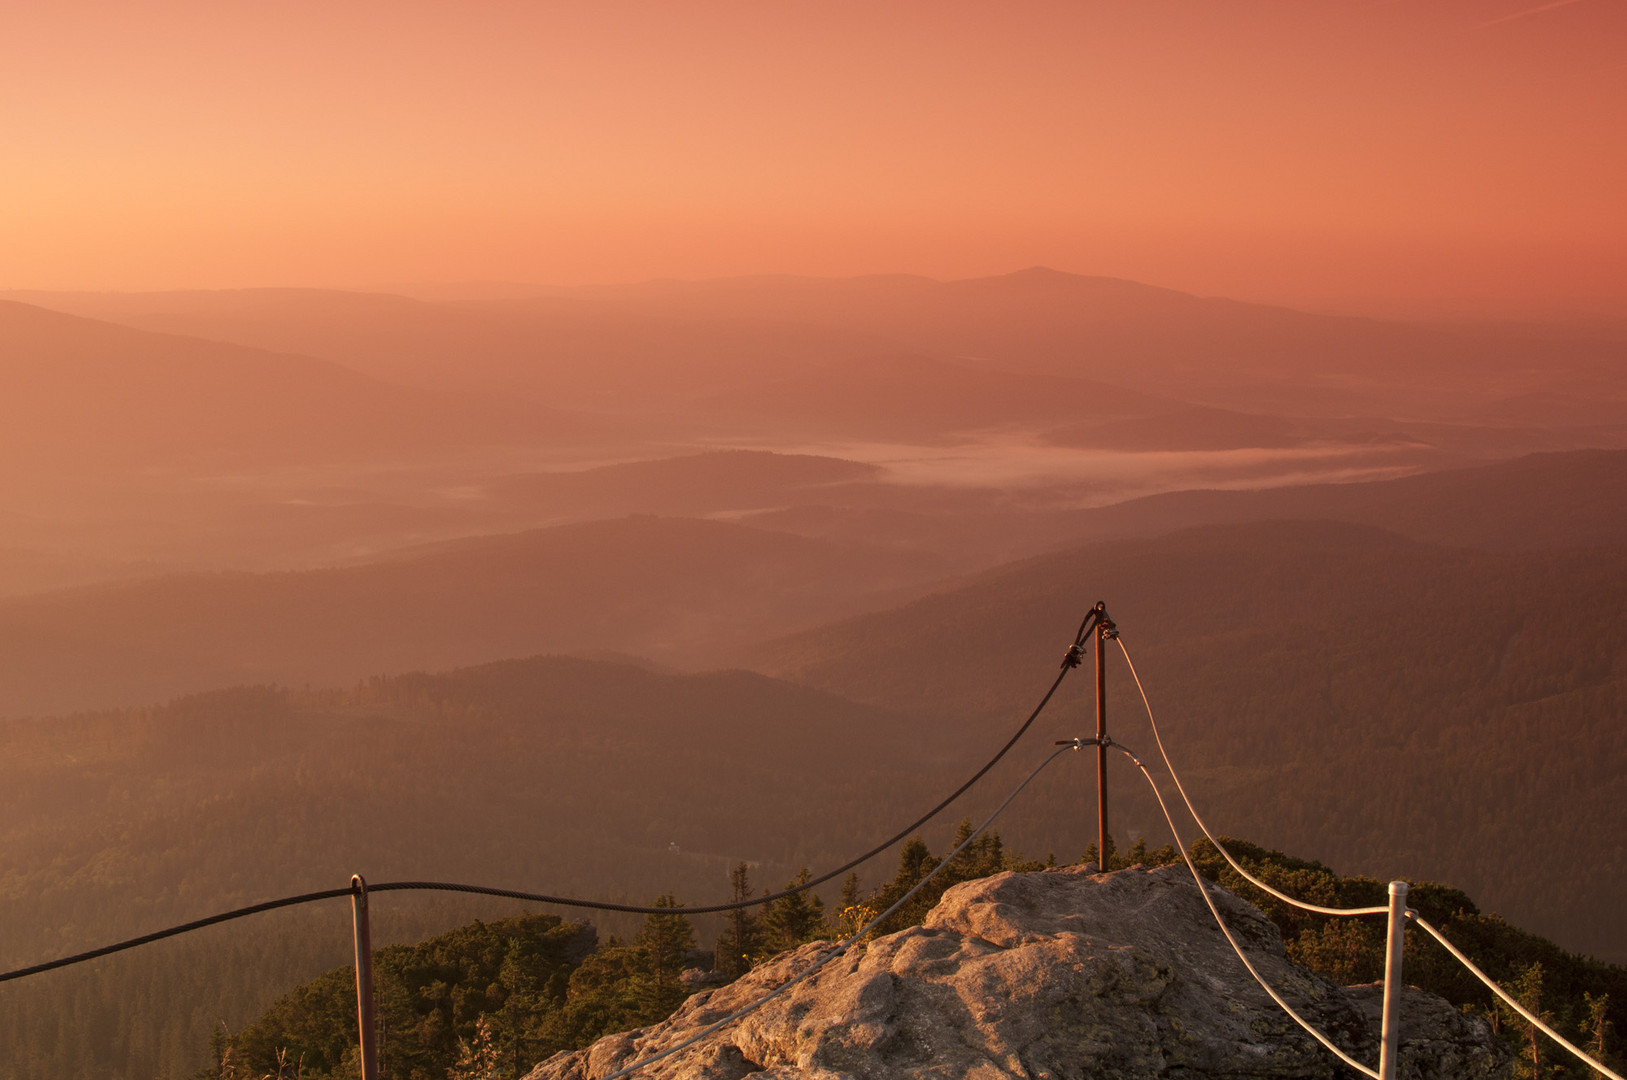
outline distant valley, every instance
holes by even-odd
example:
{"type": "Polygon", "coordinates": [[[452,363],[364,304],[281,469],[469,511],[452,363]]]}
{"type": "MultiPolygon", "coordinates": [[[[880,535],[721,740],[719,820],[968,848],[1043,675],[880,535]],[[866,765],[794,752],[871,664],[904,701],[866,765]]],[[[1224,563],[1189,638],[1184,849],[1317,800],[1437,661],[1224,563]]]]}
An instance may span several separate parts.
{"type": "MultiPolygon", "coordinates": [[[[0,473],[0,801],[11,963],[349,875],[451,877],[625,899],[715,900],[740,859],[764,886],[845,858],[948,792],[1004,740],[1050,682],[1084,610],[1105,599],[1135,656],[1179,767],[1215,827],[1365,873],[1445,879],[1570,948],[1627,957],[1610,905],[1627,865],[1603,838],[1620,831],[1620,726],[1627,713],[1627,382],[1610,328],[1408,324],[1307,314],[1038,269],[978,280],[766,278],[549,291],[527,298],[464,301],[301,289],[154,294],[13,294],[0,305],[8,457],[0,473]]],[[[48,1051],[85,1075],[188,1071],[216,1020],[237,1023],[312,974],[344,962],[344,927],[316,914],[285,914],[0,992],[21,1030],[86,1015],[102,1041],[48,1051]]],[[[1090,763],[1082,758],[1039,783],[1001,831],[1022,852],[1077,857],[1092,839],[1090,763]]],[[[1071,677],[1022,749],[926,835],[935,846],[1048,743],[1091,727],[1089,679],[1071,677]]],[[[392,905],[380,934],[405,939],[515,906],[444,898],[392,905]]],[[[1163,843],[1161,821],[1128,772],[1113,766],[1115,836],[1163,843]]],[[[1111,732],[1150,761],[1151,741],[1123,666],[1111,668],[1111,732]]]]}

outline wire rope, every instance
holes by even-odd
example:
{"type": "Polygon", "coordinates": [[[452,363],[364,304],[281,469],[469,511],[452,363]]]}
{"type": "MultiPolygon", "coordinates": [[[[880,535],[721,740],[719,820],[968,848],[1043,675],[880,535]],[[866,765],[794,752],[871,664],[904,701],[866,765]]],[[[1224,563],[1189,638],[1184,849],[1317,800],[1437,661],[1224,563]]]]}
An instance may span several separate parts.
{"type": "MultiPolygon", "coordinates": [[[[948,796],[916,820],[876,846],[846,863],[809,880],[776,892],[740,901],[684,908],[689,914],[707,914],[730,911],[764,904],[802,892],[829,881],[874,857],[916,831],[957,800],[1003,759],[1029,729],[1053,697],[1069,670],[1078,665],[1079,647],[1095,616],[1094,610],[1086,619],[1064,659],[1061,670],[1038,704],[1010,738],[980,769],[948,796]]],[[[577,899],[519,891],[439,882],[413,881],[368,886],[370,892],[405,890],[439,890],[497,896],[571,907],[639,914],[668,914],[673,909],[577,899]]]]}
{"type": "Polygon", "coordinates": [[[1282,901],[1298,908],[1320,914],[1336,916],[1387,914],[1390,909],[1386,906],[1351,908],[1339,908],[1317,905],[1289,896],[1254,876],[1238,862],[1208,827],[1196,810],[1185,790],[1164,746],[1149,699],[1121,636],[1116,638],[1144,705],[1155,741],[1167,770],[1188,810],[1198,827],[1236,872],[1256,887],[1282,901]]]}
{"type": "MultiPolygon", "coordinates": [[[[672,1046],[605,1076],[600,1080],[620,1080],[650,1065],[676,1054],[751,1013],[810,977],[862,940],[872,930],[897,911],[985,832],[1017,796],[1046,768],[1073,747],[1065,745],[1048,756],[1014,788],[984,822],[913,887],[889,907],[793,977],[760,997],[672,1046]]],[[[668,908],[663,910],[669,914],[694,910],[668,908]]]]}
{"type": "Polygon", "coordinates": [[[149,943],[183,934],[228,921],[267,911],[351,895],[352,889],[348,887],[303,894],[259,903],[210,916],[69,956],[0,974],[1,983],[84,962],[149,943]]]}
{"type": "Polygon", "coordinates": [[[1625,1080],[1622,1076],[1581,1050],[1543,1021],[1520,1004],[1447,939],[1441,931],[1410,910],[1406,915],[1430,934],[1450,953],[1504,1002],[1525,1019],[1564,1047],[1594,1070],[1614,1080],[1625,1080]]]}
{"type": "MultiPolygon", "coordinates": [[[[986,775],[1023,737],[1052,699],[1069,671],[1080,664],[1081,647],[1093,625],[1103,616],[1100,603],[1085,618],[1063,660],[1060,671],[1034,709],[1000,749],[966,781],[926,813],[868,851],[819,876],[774,893],[726,903],[684,908],[688,914],[709,914],[757,906],[812,889],[864,863],[910,835],[943,811],[986,775]]],[[[0,984],[76,964],[229,921],[271,910],[351,895],[350,887],[302,894],[245,906],[54,960],[0,973],[0,984]]],[[[637,914],[671,914],[671,908],[598,901],[461,883],[426,881],[399,881],[369,885],[368,892],[413,891],[441,891],[508,898],[566,907],[637,914]]]]}
{"type": "MultiPolygon", "coordinates": [[[[1388,907],[1376,907],[1345,909],[1311,904],[1287,895],[1267,884],[1248,872],[1229,852],[1207,827],[1190,800],[1171,762],[1162,742],[1150,702],[1121,636],[1117,640],[1144,704],[1155,740],[1166,767],[1194,821],[1234,870],[1251,883],[1265,892],[1296,907],[1321,914],[1341,916],[1350,915],[1388,914],[1388,907]]],[[[1549,1036],[1589,1066],[1612,1080],[1627,1080],[1580,1049],[1535,1015],[1521,1005],[1445,937],[1443,932],[1426,921],[1415,911],[1408,909],[1405,916],[1425,930],[1474,975],[1519,1015],[1549,1036]]],[[[1136,764],[1146,773],[1145,767],[1137,760],[1136,764]]],[[[1368,1075],[1377,1076],[1359,1065],[1368,1075]]],[[[1163,799],[1159,795],[1159,802],[1163,807],[1163,799]]],[[[1165,817],[1170,818],[1166,807],[1165,817]]]]}
{"type": "MultiPolygon", "coordinates": [[[[1186,849],[1160,790],[1142,761],[1126,747],[1106,739],[1104,744],[1113,746],[1129,757],[1149,783],[1166,820],[1179,851],[1216,923],[1240,960],[1257,982],[1280,1008],[1300,1026],[1343,1062],[1372,1080],[1381,1080],[1376,1070],[1364,1065],[1346,1053],[1290,1006],[1287,1002],[1263,977],[1246,955],[1221,916],[1198,869],[1186,849]]],[[[1087,744],[1093,740],[1076,740],[1075,749],[1087,744]]]]}

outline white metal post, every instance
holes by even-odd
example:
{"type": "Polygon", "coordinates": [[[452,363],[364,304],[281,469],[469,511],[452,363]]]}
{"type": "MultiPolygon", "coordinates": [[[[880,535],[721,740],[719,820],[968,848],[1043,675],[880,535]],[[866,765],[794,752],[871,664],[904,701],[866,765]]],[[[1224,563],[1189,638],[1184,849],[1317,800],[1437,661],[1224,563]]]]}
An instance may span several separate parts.
{"type": "Polygon", "coordinates": [[[1389,885],[1389,907],[1379,1069],[1380,1080],[1396,1080],[1399,1043],[1399,1014],[1400,996],[1403,985],[1403,963],[1404,935],[1408,886],[1405,881],[1392,881],[1389,885]]]}

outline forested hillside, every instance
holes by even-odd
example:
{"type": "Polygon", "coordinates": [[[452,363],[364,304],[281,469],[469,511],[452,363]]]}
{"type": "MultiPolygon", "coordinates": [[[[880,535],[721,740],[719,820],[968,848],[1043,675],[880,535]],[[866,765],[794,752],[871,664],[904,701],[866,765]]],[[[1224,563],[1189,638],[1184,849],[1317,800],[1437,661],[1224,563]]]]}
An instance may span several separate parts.
{"type": "Polygon", "coordinates": [[[1627,450],[1580,450],[1535,454],[1496,464],[1365,483],[1318,484],[1249,490],[1171,492],[1069,515],[1078,535],[1104,539],[1147,535],[1202,525],[1297,519],[1319,519],[1378,526],[1412,538],[1459,546],[1495,549],[1562,548],[1627,543],[1627,450]]]}
{"type": "MultiPolygon", "coordinates": [[[[1373,876],[1409,875],[1455,881],[1510,918],[1575,948],[1617,959],[1627,954],[1614,897],[1627,885],[1627,854],[1614,842],[1627,772],[1620,732],[1627,705],[1627,553],[1620,549],[1496,554],[1442,548],[1347,524],[1273,522],[1192,530],[1159,539],[1094,546],[1038,558],[904,607],[784,640],[756,654],[761,669],[870,704],[912,712],[940,738],[965,738],[995,722],[1032,687],[1023,661],[1066,646],[1057,629],[1077,621],[1089,600],[1104,599],[1140,669],[1175,760],[1212,824],[1288,849],[1309,850],[1373,876]]],[[[1155,750],[1126,668],[1110,657],[1111,731],[1145,757],[1155,750]]],[[[1161,832],[1139,778],[1115,761],[1112,781],[1126,828],[1152,836],[1161,832]]],[[[1081,701],[1071,715],[1084,734],[1094,726],[1081,701]]]]}
{"type": "MultiPolygon", "coordinates": [[[[0,859],[7,932],[0,939],[0,968],[10,968],[265,898],[345,885],[356,871],[372,879],[458,880],[636,903],[667,889],[692,899],[728,897],[730,868],[746,859],[765,882],[788,879],[801,864],[828,865],[883,837],[951,787],[945,772],[969,773],[989,747],[983,743],[916,776],[898,774],[914,737],[889,713],[743,672],[678,677],[623,664],[552,658],[372,681],[345,693],[313,694],[251,687],[115,714],[0,723],[0,859]]],[[[217,1021],[238,1027],[288,987],[344,960],[349,934],[348,905],[342,901],[261,916],[79,967],[0,986],[0,1045],[30,1048],[46,1078],[175,1075],[191,1069],[217,1021]]],[[[520,909],[512,901],[386,893],[373,904],[381,944],[520,909]]],[[[611,916],[596,920],[609,932],[629,932],[636,923],[611,916]]]]}
{"type": "Polygon", "coordinates": [[[542,652],[619,651],[685,665],[712,665],[748,642],[857,611],[891,605],[889,591],[930,583],[941,571],[933,560],[908,553],[793,536],[723,522],[638,516],[456,541],[416,549],[370,563],[299,572],[182,575],[0,600],[0,716],[118,706],[244,683],[335,686],[377,674],[437,668],[542,652]]]}
{"type": "MultiPolygon", "coordinates": [[[[1219,477],[1195,477],[1190,488],[1100,505],[1099,492],[1085,486],[1054,492],[1047,501],[1014,493],[962,492],[959,500],[877,499],[861,485],[809,490],[786,508],[765,511],[745,519],[754,525],[844,542],[889,543],[948,557],[969,569],[1090,542],[1155,536],[1197,526],[1287,520],[1322,520],[1380,527],[1411,538],[1460,547],[1496,549],[1573,548],[1627,543],[1627,450],[1584,450],[1530,454],[1507,461],[1361,482],[1307,483],[1279,486],[1262,479],[1251,490],[1219,477]],[[1070,499],[1092,503],[1084,508],[1056,506],[1070,499]]],[[[1367,465],[1393,464],[1389,450],[1380,449],[1367,465]]]]}
{"type": "MultiPolygon", "coordinates": [[[[997,831],[982,835],[946,865],[918,840],[905,846],[892,879],[867,894],[850,881],[839,909],[827,910],[817,897],[790,896],[741,913],[710,950],[697,949],[693,926],[673,896],[658,899],[672,913],[650,914],[631,940],[599,940],[591,927],[549,915],[531,915],[466,926],[419,944],[387,948],[376,955],[374,972],[381,1076],[389,1080],[508,1080],[558,1051],[582,1048],[607,1034],[660,1022],[700,984],[716,985],[807,941],[841,939],[919,884],[924,887],[878,934],[919,925],[951,886],[1002,871],[1034,871],[1041,865],[1006,854],[997,831]]],[[[1414,881],[1407,900],[1522,1002],[1607,1064],[1621,1061],[1620,1029],[1627,1020],[1627,969],[1579,957],[1481,910],[1467,894],[1450,886],[1414,881]]],[[[346,965],[294,990],[243,1029],[219,1028],[211,1039],[212,1063],[197,1080],[263,1075],[324,1080],[357,1074],[355,975],[346,965]]],[[[1199,839],[1190,851],[1202,874],[1260,905],[1278,927],[1291,959],[1343,986],[1379,982],[1384,978],[1384,920],[1313,915],[1275,900],[1237,875],[1208,840],[1199,839]]],[[[1517,1016],[1423,932],[1408,929],[1403,966],[1407,980],[1490,1022],[1508,1045],[1521,1077],[1584,1080],[1590,1073],[1517,1016]]],[[[1228,850],[1257,877],[1304,899],[1336,907],[1384,906],[1386,884],[1370,878],[1341,876],[1323,864],[1227,839],[1228,850]]],[[[1168,844],[1154,850],[1139,842],[1110,856],[1109,869],[1179,863],[1181,855],[1168,844]]],[[[739,889],[750,894],[745,865],[737,868],[739,889]]],[[[971,825],[964,822],[953,843],[969,838],[971,825]]]]}

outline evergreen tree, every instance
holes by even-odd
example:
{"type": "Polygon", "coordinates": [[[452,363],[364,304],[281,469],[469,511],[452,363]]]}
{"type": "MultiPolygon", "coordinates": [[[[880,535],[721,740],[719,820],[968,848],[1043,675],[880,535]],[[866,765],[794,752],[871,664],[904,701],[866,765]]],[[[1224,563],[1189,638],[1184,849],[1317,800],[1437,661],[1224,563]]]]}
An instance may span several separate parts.
{"type": "MultiPolygon", "coordinates": [[[[1589,1038],[1586,1048],[1595,1060],[1608,1065],[1608,1045],[1614,1024],[1608,1018],[1610,998],[1608,993],[1595,994],[1584,992],[1584,1003],[1588,1013],[1586,1029],[1589,1038]]],[[[1603,1074],[1596,1070],[1590,1070],[1594,1076],[1602,1080],[1603,1074]]]]}
{"type": "Polygon", "coordinates": [[[641,1012],[646,1021],[652,1023],[664,1018],[686,998],[687,992],[680,979],[688,954],[696,947],[693,929],[687,917],[678,912],[681,906],[669,892],[657,898],[652,906],[673,910],[672,914],[648,914],[634,942],[640,955],[642,980],[638,995],[641,1012]]]}
{"type": "MultiPolygon", "coordinates": [[[[823,901],[809,890],[785,896],[765,905],[760,921],[764,951],[768,956],[793,948],[826,935],[823,901]]],[[[804,866],[796,878],[786,884],[785,888],[789,889],[804,885],[811,879],[811,872],[804,866]]]]}
{"type": "MultiPolygon", "coordinates": [[[[1510,1019],[1525,1038],[1525,1051],[1517,1065],[1519,1075],[1534,1080],[1543,1080],[1554,1071],[1543,1059],[1543,1041],[1546,1037],[1536,1026],[1510,1010],[1510,1019]]],[[[1541,961],[1535,961],[1524,968],[1509,989],[1522,1007],[1551,1025],[1554,1018],[1552,1014],[1542,1009],[1545,974],[1541,961]]],[[[1498,1007],[1503,1008],[1500,1001],[1498,1007]]]]}
{"type": "MultiPolygon", "coordinates": [[[[893,879],[881,887],[872,898],[872,904],[878,912],[886,910],[901,899],[937,867],[939,861],[918,836],[906,842],[900,853],[898,868],[893,879]]],[[[938,899],[933,890],[929,888],[923,890],[876,928],[878,932],[884,934],[918,924],[938,899]]]]}
{"type": "MultiPolygon", "coordinates": [[[[717,940],[714,952],[714,969],[724,978],[732,981],[750,969],[751,958],[759,954],[762,948],[757,920],[747,908],[741,907],[729,913],[729,922],[717,940]]],[[[732,898],[734,902],[749,900],[752,895],[747,864],[741,861],[730,874],[732,898]]]]}

